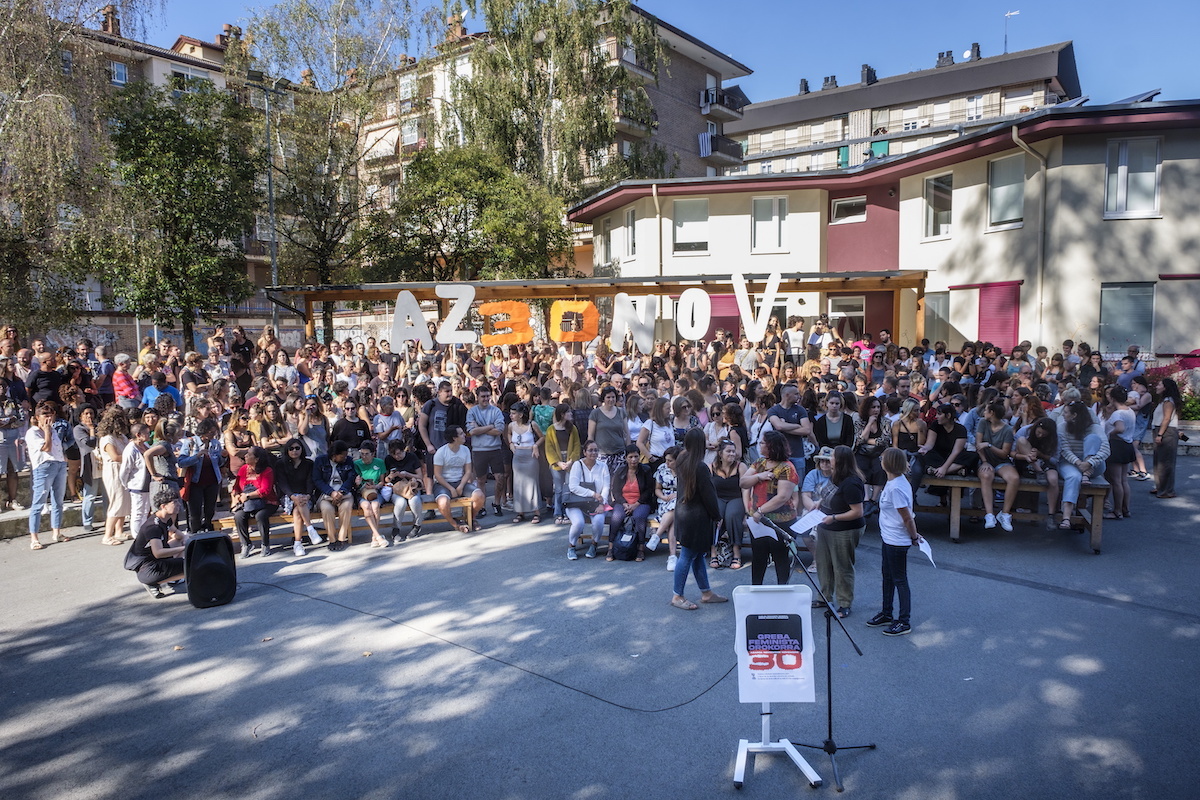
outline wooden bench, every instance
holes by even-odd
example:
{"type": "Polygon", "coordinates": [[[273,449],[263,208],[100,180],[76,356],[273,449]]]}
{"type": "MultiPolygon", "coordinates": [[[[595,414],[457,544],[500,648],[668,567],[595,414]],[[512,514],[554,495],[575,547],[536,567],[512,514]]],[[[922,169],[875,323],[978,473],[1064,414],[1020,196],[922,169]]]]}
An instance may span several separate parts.
{"type": "MultiPolygon", "coordinates": [[[[928,487],[945,487],[949,489],[949,507],[916,505],[916,511],[925,513],[948,514],[950,519],[950,537],[952,542],[960,543],[963,490],[973,489],[981,490],[979,478],[948,476],[943,478],[924,476],[922,485],[928,487]]],[[[1080,501],[1071,520],[1072,528],[1081,527],[1090,532],[1090,547],[1096,555],[1101,552],[1103,516],[1103,503],[1109,489],[1107,485],[1084,484],[1080,489],[1080,501]],[[1085,508],[1085,497],[1089,506],[1085,508]]],[[[1044,493],[1048,491],[1048,485],[1034,480],[1023,479],[1019,485],[1019,493],[1044,493]]],[[[1044,521],[1047,515],[1039,512],[1014,512],[1012,516],[1014,520],[1029,521],[1044,521]]],[[[1004,489],[1004,481],[997,479],[993,484],[993,488],[1004,489]]]]}
{"type": "MultiPolygon", "coordinates": [[[[456,509],[461,509],[466,524],[473,529],[474,523],[474,510],[470,497],[461,497],[450,500],[451,514],[456,509]]],[[[235,521],[232,515],[214,518],[213,525],[215,530],[231,530],[235,528],[235,521]]],[[[293,515],[280,513],[273,515],[270,519],[271,528],[281,524],[291,525],[293,521],[293,515]]],[[[318,507],[312,510],[311,517],[313,525],[324,522],[318,507]]],[[[432,509],[436,512],[437,504],[423,501],[422,514],[426,511],[432,509]]],[[[362,512],[358,507],[352,510],[353,517],[362,518],[362,512]]],[[[258,538],[257,526],[251,526],[250,534],[252,538],[258,538]]],[[[431,523],[435,521],[443,521],[439,514],[431,523]]]]}

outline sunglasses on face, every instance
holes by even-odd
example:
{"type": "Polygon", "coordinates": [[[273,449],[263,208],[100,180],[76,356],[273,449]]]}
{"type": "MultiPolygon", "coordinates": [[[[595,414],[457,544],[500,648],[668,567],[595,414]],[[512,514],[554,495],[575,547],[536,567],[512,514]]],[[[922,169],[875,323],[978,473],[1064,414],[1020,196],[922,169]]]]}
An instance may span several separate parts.
{"type": "Polygon", "coordinates": [[[288,448],[288,452],[297,451],[297,452],[301,452],[303,448],[299,446],[293,446],[288,448]]]}

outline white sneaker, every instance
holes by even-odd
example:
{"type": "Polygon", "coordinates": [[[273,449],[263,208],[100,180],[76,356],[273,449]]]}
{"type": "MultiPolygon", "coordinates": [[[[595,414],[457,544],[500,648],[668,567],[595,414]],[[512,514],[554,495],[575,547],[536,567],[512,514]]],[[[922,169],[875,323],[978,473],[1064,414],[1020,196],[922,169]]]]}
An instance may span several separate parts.
{"type": "Polygon", "coordinates": [[[992,529],[996,527],[996,518],[994,514],[986,514],[984,525],[985,529],[992,529]]]}
{"type": "Polygon", "coordinates": [[[314,529],[308,532],[308,536],[310,541],[310,544],[314,546],[320,545],[324,540],[314,529]]]}
{"type": "Polygon", "coordinates": [[[1009,532],[1013,531],[1012,520],[1011,514],[1002,512],[997,517],[1000,527],[1005,531],[1009,532]]]}
{"type": "Polygon", "coordinates": [[[10,508],[15,511],[23,511],[28,510],[28,506],[25,505],[18,501],[13,500],[10,504],[10,508]]]}
{"type": "Polygon", "coordinates": [[[300,541],[295,541],[293,547],[293,551],[295,555],[299,557],[305,555],[305,551],[304,547],[300,541]]]}
{"type": "Polygon", "coordinates": [[[666,567],[667,571],[674,572],[677,562],[677,556],[671,554],[668,558],[666,567]]]}
{"type": "Polygon", "coordinates": [[[651,535],[649,540],[646,544],[646,549],[654,552],[660,543],[661,539],[658,533],[656,532],[651,535]]]}

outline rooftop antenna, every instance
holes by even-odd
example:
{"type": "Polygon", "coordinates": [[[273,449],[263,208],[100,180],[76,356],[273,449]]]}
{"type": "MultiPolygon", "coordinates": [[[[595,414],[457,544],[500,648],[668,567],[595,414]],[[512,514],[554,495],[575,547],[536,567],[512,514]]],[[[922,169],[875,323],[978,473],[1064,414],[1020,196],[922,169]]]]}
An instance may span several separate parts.
{"type": "Polygon", "coordinates": [[[1010,17],[1019,15],[1020,11],[1012,11],[1006,12],[1005,17],[1004,47],[1004,53],[1008,54],[1008,20],[1010,17]]]}

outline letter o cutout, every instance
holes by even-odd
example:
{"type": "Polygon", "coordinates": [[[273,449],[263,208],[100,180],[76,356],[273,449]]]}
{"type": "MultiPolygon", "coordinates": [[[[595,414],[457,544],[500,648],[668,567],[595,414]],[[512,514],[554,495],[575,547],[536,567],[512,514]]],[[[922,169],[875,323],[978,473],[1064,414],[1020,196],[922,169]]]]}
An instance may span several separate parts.
{"type": "Polygon", "coordinates": [[[711,299],[705,290],[697,287],[692,287],[687,289],[681,294],[677,304],[676,317],[677,330],[681,339],[699,340],[706,335],[711,323],[711,299]]]}
{"type": "Polygon", "coordinates": [[[555,342],[590,342],[598,336],[599,330],[599,313],[597,308],[591,301],[571,301],[557,300],[551,305],[550,318],[549,337],[555,342]],[[565,331],[561,329],[566,313],[577,313],[583,315],[583,322],[582,329],[578,331],[565,331]]]}

